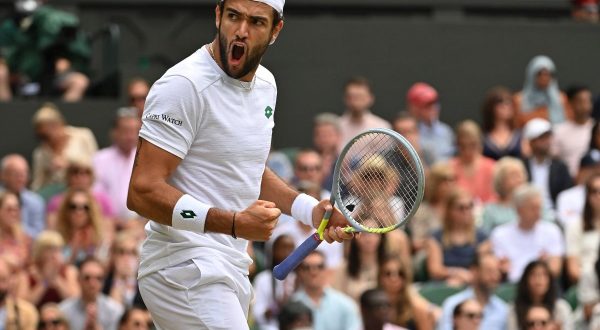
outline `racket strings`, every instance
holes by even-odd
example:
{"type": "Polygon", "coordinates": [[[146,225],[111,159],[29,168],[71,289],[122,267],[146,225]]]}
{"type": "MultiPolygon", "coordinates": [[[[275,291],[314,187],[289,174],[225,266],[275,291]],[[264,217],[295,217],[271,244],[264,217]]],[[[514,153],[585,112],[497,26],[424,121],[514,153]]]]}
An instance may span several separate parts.
{"type": "Polygon", "coordinates": [[[407,218],[417,203],[417,188],[419,184],[418,166],[409,150],[400,142],[386,134],[372,133],[363,135],[358,139],[354,141],[344,157],[344,161],[340,169],[339,192],[344,202],[343,206],[349,214],[357,223],[370,228],[384,228],[397,225],[407,218]]]}

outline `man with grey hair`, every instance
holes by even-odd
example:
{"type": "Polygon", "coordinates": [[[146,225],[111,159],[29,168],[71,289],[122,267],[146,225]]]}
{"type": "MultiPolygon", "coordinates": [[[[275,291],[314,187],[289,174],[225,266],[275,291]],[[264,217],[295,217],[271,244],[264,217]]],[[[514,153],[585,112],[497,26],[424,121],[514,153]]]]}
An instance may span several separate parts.
{"type": "Polygon", "coordinates": [[[19,198],[21,205],[21,222],[24,229],[30,237],[35,238],[41,231],[45,229],[45,204],[43,199],[40,195],[26,188],[29,180],[29,166],[27,160],[22,156],[18,154],[8,154],[1,159],[0,166],[0,180],[2,184],[1,190],[6,190],[16,194],[19,198]]]}
{"type": "Polygon", "coordinates": [[[130,176],[132,171],[139,131],[141,126],[141,121],[136,108],[130,107],[124,107],[117,110],[113,123],[111,133],[112,145],[106,148],[99,150],[94,156],[93,161],[94,171],[96,175],[96,187],[105,192],[110,196],[111,202],[115,209],[117,224],[124,225],[127,220],[136,217],[136,214],[127,208],[126,203],[130,176]]]}
{"type": "Polygon", "coordinates": [[[490,239],[494,253],[502,261],[502,271],[508,274],[508,280],[513,283],[518,282],[527,264],[531,261],[541,259],[547,262],[554,276],[559,276],[562,266],[562,257],[565,253],[564,240],[559,228],[553,223],[545,221],[540,221],[542,209],[542,196],[539,190],[533,185],[527,184],[518,188],[513,195],[513,201],[518,217],[517,221],[510,222],[493,229],[490,239]]]}

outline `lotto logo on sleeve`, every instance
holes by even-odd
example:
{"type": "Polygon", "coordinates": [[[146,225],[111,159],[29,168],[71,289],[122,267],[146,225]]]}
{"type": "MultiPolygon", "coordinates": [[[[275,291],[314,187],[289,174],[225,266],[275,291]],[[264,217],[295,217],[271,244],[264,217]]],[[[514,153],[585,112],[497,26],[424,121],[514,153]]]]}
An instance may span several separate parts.
{"type": "Polygon", "coordinates": [[[179,214],[185,219],[192,219],[196,217],[196,215],[194,211],[190,210],[181,210],[183,211],[179,214]]]}
{"type": "Polygon", "coordinates": [[[264,111],[266,118],[268,118],[268,119],[272,116],[274,111],[273,110],[270,106],[267,106],[264,111]]]}

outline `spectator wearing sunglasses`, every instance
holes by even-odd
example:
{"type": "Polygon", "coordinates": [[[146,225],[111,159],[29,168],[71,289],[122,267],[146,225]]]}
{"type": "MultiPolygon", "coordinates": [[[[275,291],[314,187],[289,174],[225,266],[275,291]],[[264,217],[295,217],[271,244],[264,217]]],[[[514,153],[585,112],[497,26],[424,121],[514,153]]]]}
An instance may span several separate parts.
{"type": "Polygon", "coordinates": [[[47,206],[47,226],[52,229],[56,227],[56,219],[59,208],[67,191],[72,189],[89,190],[97,204],[102,215],[105,219],[109,220],[115,218],[115,209],[109,196],[103,188],[99,186],[94,186],[96,175],[91,162],[84,159],[77,159],[70,162],[66,171],[66,185],[62,186],[49,200],[47,206]]]}
{"type": "Polygon", "coordinates": [[[552,319],[552,315],[548,308],[542,305],[535,305],[528,308],[525,321],[523,325],[520,329],[527,330],[548,330],[561,329],[555,325],[552,319]]]}
{"type": "Polygon", "coordinates": [[[127,91],[129,106],[136,108],[139,116],[141,119],[144,108],[146,98],[149,92],[150,87],[149,82],[139,76],[130,80],[127,87],[127,91]]]}
{"type": "Polygon", "coordinates": [[[119,321],[123,313],[123,307],[115,300],[101,293],[102,285],[105,278],[105,272],[102,263],[96,258],[90,257],[81,262],[79,273],[79,280],[81,288],[81,296],[68,299],[60,303],[59,307],[68,320],[72,330],[99,329],[109,330],[118,328],[119,321]]]}
{"type": "Polygon", "coordinates": [[[149,311],[143,308],[139,307],[133,307],[126,310],[123,314],[120,321],[118,330],[148,330],[155,329],[154,325],[151,318],[149,311]]]}
{"type": "Polygon", "coordinates": [[[89,191],[76,189],[67,192],[58,212],[57,221],[57,229],[61,234],[66,243],[64,253],[69,263],[78,264],[87,257],[92,256],[97,256],[105,260],[107,256],[108,248],[111,244],[108,233],[106,223],[102,219],[97,204],[89,191]]]}
{"type": "Polygon", "coordinates": [[[468,192],[460,188],[455,188],[450,194],[447,200],[446,213],[442,222],[442,229],[434,231],[427,243],[427,268],[429,276],[433,279],[445,281],[448,285],[459,286],[471,283],[472,279],[472,274],[469,268],[475,258],[475,254],[490,251],[490,245],[486,234],[475,227],[474,200],[468,192]]]}
{"type": "Polygon", "coordinates": [[[120,303],[126,308],[134,306],[139,306],[146,307],[139,292],[139,288],[137,280],[137,274],[139,262],[139,242],[132,230],[119,232],[116,236],[111,249],[110,259],[108,265],[108,273],[102,292],[120,303]]]}
{"type": "Polygon", "coordinates": [[[299,289],[293,294],[291,300],[302,302],[312,310],[314,319],[313,325],[315,329],[342,330],[361,328],[361,321],[358,306],[350,297],[328,286],[327,276],[325,276],[325,257],[323,253],[317,250],[313,250],[301,263],[296,270],[299,285],[299,289]]]}
{"type": "MultiPolygon", "coordinates": [[[[435,317],[432,313],[437,312],[437,307],[431,306],[429,302],[422,297],[412,286],[412,278],[410,269],[400,256],[391,254],[384,257],[380,264],[378,278],[378,287],[387,295],[390,306],[390,322],[395,325],[410,329],[417,329],[424,330],[433,329],[435,321],[435,317]]],[[[366,324],[365,329],[369,329],[366,324]]]]}
{"type": "Polygon", "coordinates": [[[41,307],[40,314],[40,319],[38,325],[38,330],[70,330],[69,324],[67,320],[62,312],[59,308],[57,304],[53,303],[46,303],[41,307]]]}
{"type": "Polygon", "coordinates": [[[483,311],[482,307],[478,301],[474,299],[467,299],[461,303],[456,306],[453,311],[453,330],[476,330],[480,329],[481,321],[483,317],[483,311]]]}

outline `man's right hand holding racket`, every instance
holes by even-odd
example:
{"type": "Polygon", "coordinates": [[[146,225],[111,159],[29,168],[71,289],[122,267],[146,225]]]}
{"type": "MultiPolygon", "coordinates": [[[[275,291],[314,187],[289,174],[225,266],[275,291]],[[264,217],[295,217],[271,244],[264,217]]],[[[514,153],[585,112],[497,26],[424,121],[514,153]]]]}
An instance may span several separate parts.
{"type": "MultiPolygon", "coordinates": [[[[353,232],[346,232],[342,230],[350,225],[344,216],[337,208],[334,208],[328,224],[323,234],[323,240],[331,244],[334,241],[341,242],[345,240],[351,239],[355,236],[353,232]]],[[[318,229],[321,222],[326,211],[333,209],[330,200],[323,200],[312,210],[313,228],[318,229]]]]}

